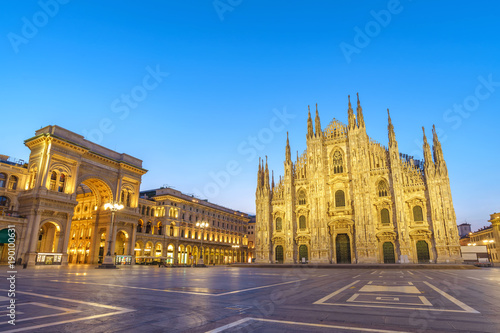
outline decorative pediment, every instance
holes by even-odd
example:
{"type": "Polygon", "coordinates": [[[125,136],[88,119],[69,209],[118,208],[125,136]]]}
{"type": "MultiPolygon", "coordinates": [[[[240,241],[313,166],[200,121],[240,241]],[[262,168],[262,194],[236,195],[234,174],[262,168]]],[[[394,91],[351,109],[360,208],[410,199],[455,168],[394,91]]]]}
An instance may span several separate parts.
{"type": "Polygon", "coordinates": [[[274,220],[278,217],[282,217],[280,218],[284,219],[285,215],[284,211],[279,210],[277,211],[272,214],[273,216],[273,220],[274,220]]]}
{"type": "Polygon", "coordinates": [[[335,232],[340,233],[344,232],[347,233],[352,233],[354,228],[354,221],[350,219],[342,218],[340,219],[335,219],[329,222],[328,225],[332,234],[335,232]]]}
{"type": "Polygon", "coordinates": [[[432,232],[427,229],[422,229],[421,228],[417,229],[411,230],[409,234],[412,239],[419,240],[428,239],[431,237],[432,233],[432,232]]]}
{"type": "Polygon", "coordinates": [[[397,234],[393,231],[381,231],[376,234],[377,239],[381,242],[392,242],[396,240],[397,234]]]}
{"type": "Polygon", "coordinates": [[[405,202],[411,207],[418,205],[424,206],[425,204],[425,198],[419,197],[420,196],[416,196],[410,199],[405,202]]]}
{"type": "Polygon", "coordinates": [[[295,237],[295,240],[297,244],[310,243],[311,238],[309,234],[303,234],[295,237]]]}
{"type": "Polygon", "coordinates": [[[377,200],[375,204],[374,204],[378,211],[379,211],[384,208],[391,209],[392,204],[391,200],[390,200],[386,198],[382,198],[378,200],[377,200]]]}
{"type": "Polygon", "coordinates": [[[285,244],[285,237],[282,235],[276,235],[272,237],[272,242],[276,245],[281,245],[285,244]]]}

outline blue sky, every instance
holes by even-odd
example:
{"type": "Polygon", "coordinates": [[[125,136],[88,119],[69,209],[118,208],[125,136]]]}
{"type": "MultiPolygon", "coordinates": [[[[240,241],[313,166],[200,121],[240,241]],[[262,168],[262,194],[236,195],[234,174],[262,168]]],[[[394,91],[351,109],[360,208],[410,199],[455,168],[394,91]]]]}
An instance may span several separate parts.
{"type": "Polygon", "coordinates": [[[458,224],[467,220],[476,229],[488,223],[489,214],[500,210],[498,132],[500,96],[500,46],[498,40],[500,4],[494,2],[418,1],[272,1],[225,0],[215,1],[12,1],[3,1],[0,16],[0,108],[4,125],[1,132],[2,154],[27,160],[30,151],[21,143],[42,126],[56,124],[81,134],[109,148],[141,158],[149,171],[143,178],[142,190],[168,185],[182,191],[208,197],[210,201],[246,212],[255,213],[255,187],[258,156],[269,155],[269,164],[277,175],[282,174],[287,130],[293,152],[305,150],[307,106],[318,103],[323,129],[334,117],[347,123],[347,94],[360,93],[368,135],[387,146],[387,123],[386,108],[390,108],[400,151],[418,157],[422,150],[422,125],[430,138],[432,123],[438,128],[449,171],[458,224]]]}

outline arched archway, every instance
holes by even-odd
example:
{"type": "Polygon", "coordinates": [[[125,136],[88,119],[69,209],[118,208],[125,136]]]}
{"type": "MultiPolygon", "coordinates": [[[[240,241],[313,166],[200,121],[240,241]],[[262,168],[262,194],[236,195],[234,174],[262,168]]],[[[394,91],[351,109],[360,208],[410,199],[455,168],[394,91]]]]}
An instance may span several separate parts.
{"type": "Polygon", "coordinates": [[[117,232],[115,244],[115,248],[114,252],[118,255],[125,255],[129,253],[128,244],[129,240],[129,236],[127,232],[121,230],[117,232]]]}
{"type": "Polygon", "coordinates": [[[10,230],[6,228],[1,230],[0,231],[0,263],[7,263],[10,261],[9,258],[9,249],[12,255],[12,253],[17,253],[16,246],[12,247],[12,245],[9,248],[9,244],[11,244],[17,245],[16,238],[17,238],[17,234],[11,228],[10,230]]]}
{"type": "Polygon", "coordinates": [[[41,253],[57,253],[61,252],[59,248],[61,241],[61,229],[59,225],[54,222],[49,221],[42,223],[39,229],[38,235],[38,239],[36,252],[41,253]]]}
{"type": "Polygon", "coordinates": [[[167,264],[173,264],[174,262],[174,246],[173,244],[169,244],[167,247],[167,264]]]}

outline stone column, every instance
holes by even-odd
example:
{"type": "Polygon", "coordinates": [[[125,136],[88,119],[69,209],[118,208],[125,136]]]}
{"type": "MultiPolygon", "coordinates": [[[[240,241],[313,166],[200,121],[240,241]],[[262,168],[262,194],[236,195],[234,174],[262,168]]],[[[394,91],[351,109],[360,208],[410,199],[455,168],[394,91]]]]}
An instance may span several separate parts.
{"type": "Polygon", "coordinates": [[[25,257],[24,262],[26,262],[30,265],[34,265],[36,260],[36,250],[38,239],[38,231],[41,219],[41,210],[34,210],[34,216],[31,218],[28,235],[31,233],[28,250],[25,257]]]}
{"type": "Polygon", "coordinates": [[[135,248],[136,238],[137,228],[134,223],[133,225],[132,223],[132,232],[131,236],[129,240],[129,255],[132,255],[131,264],[132,265],[136,264],[135,263],[135,248]]]}
{"type": "Polygon", "coordinates": [[[64,233],[64,237],[61,243],[61,240],[59,236],[59,252],[63,253],[62,258],[61,265],[67,265],[68,263],[68,253],[67,253],[70,235],[72,218],[73,214],[68,214],[67,217],[64,233]]]}

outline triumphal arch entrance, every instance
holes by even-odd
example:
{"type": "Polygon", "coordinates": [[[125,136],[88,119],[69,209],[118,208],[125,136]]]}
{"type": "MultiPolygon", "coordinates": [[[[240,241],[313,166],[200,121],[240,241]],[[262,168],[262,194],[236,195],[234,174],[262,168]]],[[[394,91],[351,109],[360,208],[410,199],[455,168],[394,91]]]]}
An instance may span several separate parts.
{"type": "Polygon", "coordinates": [[[89,141],[82,136],[57,126],[48,126],[37,131],[33,137],[25,141],[26,146],[31,150],[28,167],[28,179],[25,190],[19,195],[19,213],[26,217],[28,222],[23,231],[25,240],[20,251],[23,263],[34,264],[95,264],[101,262],[107,251],[107,247],[111,245],[112,253],[123,255],[133,255],[136,226],[141,214],[137,210],[141,177],[148,171],[142,168],[142,161],[129,155],[116,152],[89,141]],[[121,203],[125,208],[116,212],[112,231],[111,227],[111,212],[103,207],[108,203],[121,203]],[[108,242],[110,232],[112,242],[108,242]]]}

